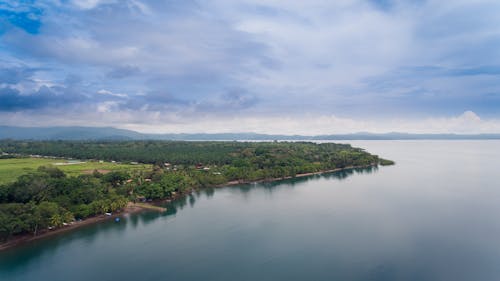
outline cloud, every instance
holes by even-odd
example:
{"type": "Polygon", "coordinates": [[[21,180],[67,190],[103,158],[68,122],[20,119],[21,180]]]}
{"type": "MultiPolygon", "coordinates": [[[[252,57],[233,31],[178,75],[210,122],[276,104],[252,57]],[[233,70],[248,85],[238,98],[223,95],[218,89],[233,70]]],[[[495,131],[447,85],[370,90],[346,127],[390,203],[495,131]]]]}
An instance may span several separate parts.
{"type": "MultiPolygon", "coordinates": [[[[479,122],[484,129],[489,120],[500,119],[500,84],[497,77],[500,72],[500,37],[498,33],[500,2],[489,0],[444,2],[436,0],[419,1],[377,0],[306,1],[258,0],[164,1],[133,0],[115,1],[96,0],[42,1],[31,2],[5,1],[0,4],[0,49],[0,85],[11,106],[3,106],[3,111],[13,112],[29,110],[34,118],[57,104],[59,116],[75,114],[75,107],[84,112],[95,110],[100,114],[86,116],[85,122],[99,124],[118,116],[139,116],[113,121],[117,125],[145,124],[142,118],[182,123],[185,130],[204,129],[185,116],[201,116],[216,123],[228,120],[239,120],[253,130],[262,120],[264,126],[273,121],[297,130],[303,130],[293,120],[307,119],[309,123],[335,124],[347,126],[350,131],[366,129],[385,130],[370,120],[392,124],[393,130],[409,128],[392,120],[420,120],[437,130],[443,117],[442,130],[458,130],[465,127],[463,119],[452,120],[457,113],[470,110],[483,117],[479,122]],[[51,90],[49,94],[38,94],[42,88],[51,90]],[[455,129],[450,127],[453,122],[457,124],[455,129]]],[[[412,125],[420,129],[419,121],[412,125]]],[[[317,128],[330,129],[319,124],[317,128]]]]}
{"type": "Polygon", "coordinates": [[[140,69],[136,66],[128,65],[124,65],[126,66],[121,66],[113,68],[111,71],[106,74],[110,78],[119,79],[135,75],[140,73],[140,69]]]}
{"type": "Polygon", "coordinates": [[[3,67],[5,68],[0,68],[0,84],[6,84],[13,85],[17,84],[26,79],[28,79],[32,77],[34,72],[34,70],[32,69],[20,67],[3,67]]]}
{"type": "Polygon", "coordinates": [[[95,8],[101,4],[110,3],[116,2],[117,1],[107,0],[71,0],[72,4],[81,9],[85,9],[86,10],[95,8]]]}
{"type": "Polygon", "coordinates": [[[61,116],[55,116],[51,111],[39,111],[35,114],[19,112],[0,112],[0,118],[9,124],[32,126],[51,124],[52,125],[111,126],[143,132],[154,133],[212,133],[235,132],[251,132],[271,134],[292,134],[313,135],[338,134],[362,132],[382,133],[393,132],[422,133],[453,133],[466,134],[489,133],[500,133],[500,118],[482,119],[472,112],[468,112],[455,116],[437,118],[411,119],[396,118],[380,120],[367,120],[330,115],[278,116],[221,116],[217,114],[200,114],[186,112],[180,113],[168,111],[154,111],[137,109],[115,110],[121,106],[115,101],[106,101],[100,103],[92,110],[77,109],[61,116]]]}
{"type": "Polygon", "coordinates": [[[232,88],[226,90],[222,93],[216,97],[199,101],[194,102],[195,108],[193,110],[201,114],[207,114],[209,113],[227,117],[235,113],[236,112],[240,114],[240,115],[257,106],[259,102],[259,100],[255,94],[247,92],[246,90],[237,88],[232,88]]]}
{"type": "Polygon", "coordinates": [[[84,97],[80,95],[64,93],[64,89],[57,87],[53,87],[41,86],[38,91],[28,95],[21,94],[19,90],[9,87],[0,88],[0,111],[15,112],[20,111],[42,109],[50,107],[53,109],[58,109],[62,107],[69,107],[72,105],[83,101],[84,97]]]}
{"type": "Polygon", "coordinates": [[[102,89],[96,92],[98,93],[96,94],[105,95],[121,98],[124,98],[128,97],[126,94],[114,93],[110,91],[102,89]]]}

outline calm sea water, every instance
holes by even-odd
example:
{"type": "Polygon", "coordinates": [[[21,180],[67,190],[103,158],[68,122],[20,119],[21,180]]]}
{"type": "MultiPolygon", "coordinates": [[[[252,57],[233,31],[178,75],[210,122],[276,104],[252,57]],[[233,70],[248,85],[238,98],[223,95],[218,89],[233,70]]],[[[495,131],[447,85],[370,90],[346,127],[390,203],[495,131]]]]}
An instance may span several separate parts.
{"type": "Polygon", "coordinates": [[[143,213],[126,217],[120,223],[106,222],[0,253],[0,281],[29,280],[120,280],[313,280],[500,280],[500,141],[354,141],[350,143],[397,162],[395,166],[345,172],[268,184],[258,184],[207,190],[170,205],[167,214],[143,213]]]}

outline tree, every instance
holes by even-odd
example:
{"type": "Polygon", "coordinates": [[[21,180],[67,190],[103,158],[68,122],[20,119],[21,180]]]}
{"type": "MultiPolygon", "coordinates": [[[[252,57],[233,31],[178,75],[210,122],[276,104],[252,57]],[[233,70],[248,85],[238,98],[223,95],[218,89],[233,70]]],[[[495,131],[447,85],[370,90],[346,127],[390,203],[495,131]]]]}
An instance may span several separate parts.
{"type": "Polygon", "coordinates": [[[59,227],[62,226],[64,221],[61,215],[57,213],[55,214],[53,214],[50,218],[50,224],[55,227],[59,227]]]}
{"type": "Polygon", "coordinates": [[[122,183],[130,177],[126,172],[118,171],[114,171],[116,172],[111,172],[104,175],[103,177],[103,181],[107,183],[109,183],[114,187],[116,187],[122,183]]]}
{"type": "Polygon", "coordinates": [[[54,178],[63,178],[66,176],[65,173],[56,167],[52,166],[40,166],[37,170],[40,172],[47,174],[49,177],[54,178]]]}

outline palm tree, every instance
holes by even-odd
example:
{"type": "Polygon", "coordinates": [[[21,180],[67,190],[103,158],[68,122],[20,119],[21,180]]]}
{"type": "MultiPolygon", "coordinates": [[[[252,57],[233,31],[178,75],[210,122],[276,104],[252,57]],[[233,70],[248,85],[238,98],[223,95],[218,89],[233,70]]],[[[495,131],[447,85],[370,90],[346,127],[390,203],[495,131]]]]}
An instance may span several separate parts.
{"type": "Polygon", "coordinates": [[[51,216],[50,221],[51,225],[56,226],[54,227],[58,227],[62,225],[64,221],[63,220],[63,219],[60,214],[55,214],[51,216]]]}

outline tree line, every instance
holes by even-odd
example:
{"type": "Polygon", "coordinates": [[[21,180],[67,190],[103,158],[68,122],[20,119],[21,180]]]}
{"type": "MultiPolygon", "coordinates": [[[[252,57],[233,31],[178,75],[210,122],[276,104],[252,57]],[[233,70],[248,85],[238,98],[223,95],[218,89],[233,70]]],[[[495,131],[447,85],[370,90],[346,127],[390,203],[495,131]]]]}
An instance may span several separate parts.
{"type": "Polygon", "coordinates": [[[90,175],[81,175],[77,177],[70,177],[54,166],[42,166],[37,171],[20,176],[15,182],[0,186],[0,239],[4,240],[18,234],[29,233],[36,234],[49,228],[59,227],[72,221],[122,209],[131,201],[171,198],[174,194],[187,192],[194,188],[208,187],[226,183],[230,181],[250,181],[275,178],[293,177],[298,174],[316,172],[354,166],[364,166],[394,163],[391,161],[382,159],[363,150],[346,144],[298,142],[192,142],[170,141],[116,141],[112,142],[40,141],[13,141],[5,140],[0,142],[0,152],[19,157],[32,154],[83,159],[129,161],[154,164],[152,170],[141,170],[113,172],[102,174],[97,171],[90,175]]]}

